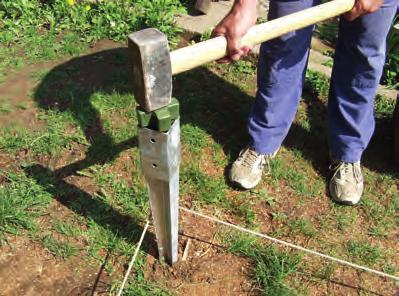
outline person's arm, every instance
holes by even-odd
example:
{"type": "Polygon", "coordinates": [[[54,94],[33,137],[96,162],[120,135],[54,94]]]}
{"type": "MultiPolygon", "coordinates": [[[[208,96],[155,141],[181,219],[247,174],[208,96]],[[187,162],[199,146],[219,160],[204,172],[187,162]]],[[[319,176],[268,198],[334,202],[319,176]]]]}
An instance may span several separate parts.
{"type": "Polygon", "coordinates": [[[247,32],[256,22],[257,18],[257,0],[235,0],[234,4],[230,12],[215,28],[212,33],[212,37],[220,36],[224,36],[227,40],[227,46],[229,57],[221,60],[227,62],[233,60],[238,60],[242,56],[246,55],[252,48],[247,47],[240,47],[240,40],[247,32]]]}
{"type": "Polygon", "coordinates": [[[370,13],[374,12],[380,8],[383,3],[383,0],[357,0],[352,10],[345,14],[346,19],[350,21],[352,21],[361,16],[370,13]]]}

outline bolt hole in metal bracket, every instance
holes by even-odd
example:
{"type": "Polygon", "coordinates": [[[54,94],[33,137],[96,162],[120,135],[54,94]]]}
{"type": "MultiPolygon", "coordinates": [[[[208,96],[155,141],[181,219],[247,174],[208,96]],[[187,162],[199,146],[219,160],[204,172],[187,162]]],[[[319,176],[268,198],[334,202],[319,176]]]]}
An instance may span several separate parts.
{"type": "Polygon", "coordinates": [[[139,145],[142,171],[148,186],[150,204],[154,223],[158,247],[159,257],[161,260],[165,260],[170,264],[174,264],[178,259],[178,216],[179,194],[180,140],[179,102],[173,98],[171,104],[160,109],[150,112],[146,112],[139,108],[137,109],[139,129],[139,145]]]}

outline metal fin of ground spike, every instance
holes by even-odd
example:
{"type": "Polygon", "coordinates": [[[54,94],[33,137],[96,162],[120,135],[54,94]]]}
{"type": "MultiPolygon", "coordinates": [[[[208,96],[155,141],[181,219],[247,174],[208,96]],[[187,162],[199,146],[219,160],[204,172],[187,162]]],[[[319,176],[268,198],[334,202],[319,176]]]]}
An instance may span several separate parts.
{"type": "Polygon", "coordinates": [[[168,132],[162,132],[146,128],[139,128],[139,142],[142,170],[148,185],[150,204],[155,228],[159,254],[160,259],[165,259],[170,265],[178,261],[178,208],[179,186],[180,145],[180,120],[176,118],[168,132]]]}

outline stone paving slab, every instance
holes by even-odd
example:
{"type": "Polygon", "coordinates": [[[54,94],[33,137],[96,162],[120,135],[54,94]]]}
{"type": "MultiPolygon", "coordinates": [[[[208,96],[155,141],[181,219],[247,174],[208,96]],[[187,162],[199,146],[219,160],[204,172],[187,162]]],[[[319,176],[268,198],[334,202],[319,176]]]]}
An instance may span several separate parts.
{"type": "Polygon", "coordinates": [[[227,15],[231,8],[233,1],[220,1],[216,2],[211,2],[212,7],[209,14],[202,14],[198,13],[197,15],[183,15],[178,18],[176,24],[185,31],[194,35],[198,34],[202,34],[209,30],[213,28],[223,19],[225,15],[227,15]]]}
{"type": "MultiPolygon", "coordinates": [[[[177,25],[185,31],[194,34],[202,34],[207,31],[215,27],[229,12],[233,4],[233,0],[223,0],[225,1],[210,2],[211,8],[208,14],[202,14],[202,13],[193,11],[191,14],[179,16],[177,20],[177,25]]],[[[262,1],[258,1],[258,14],[260,18],[265,19],[267,14],[269,5],[269,1],[265,0],[260,0],[262,1]]]]}

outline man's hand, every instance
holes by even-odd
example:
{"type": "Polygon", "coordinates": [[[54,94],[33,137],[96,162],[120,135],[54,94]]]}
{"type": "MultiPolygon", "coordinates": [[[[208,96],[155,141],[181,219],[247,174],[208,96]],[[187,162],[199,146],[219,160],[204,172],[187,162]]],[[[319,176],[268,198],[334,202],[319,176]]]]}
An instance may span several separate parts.
{"type": "Polygon", "coordinates": [[[370,13],[374,12],[380,8],[383,3],[383,0],[356,0],[355,4],[351,11],[345,14],[346,19],[350,21],[352,21],[361,16],[370,13]]]}
{"type": "Polygon", "coordinates": [[[229,62],[237,60],[249,53],[251,48],[246,46],[241,48],[240,44],[240,40],[255,23],[257,19],[256,0],[236,0],[232,9],[228,15],[216,26],[212,33],[212,37],[223,36],[227,39],[227,48],[229,56],[218,61],[220,62],[229,62]]]}

